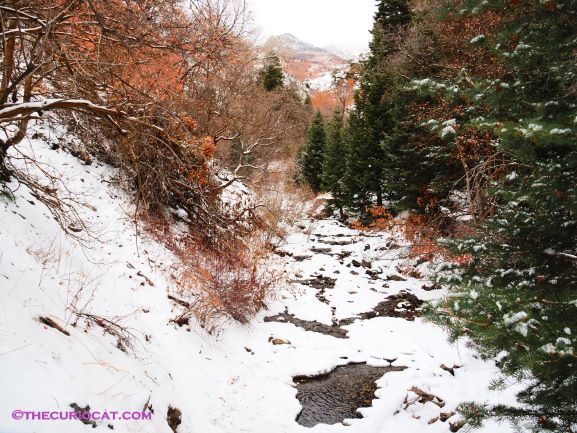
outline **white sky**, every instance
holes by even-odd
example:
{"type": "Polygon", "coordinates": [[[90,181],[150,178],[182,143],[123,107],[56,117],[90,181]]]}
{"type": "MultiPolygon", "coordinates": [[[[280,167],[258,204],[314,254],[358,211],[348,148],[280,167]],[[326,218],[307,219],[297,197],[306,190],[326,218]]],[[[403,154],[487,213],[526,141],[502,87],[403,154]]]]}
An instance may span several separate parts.
{"type": "Polygon", "coordinates": [[[257,30],[263,38],[284,33],[291,33],[300,39],[318,46],[334,45],[356,54],[366,50],[370,39],[369,31],[372,27],[373,17],[376,10],[376,0],[247,0],[248,5],[253,14],[257,30]]]}

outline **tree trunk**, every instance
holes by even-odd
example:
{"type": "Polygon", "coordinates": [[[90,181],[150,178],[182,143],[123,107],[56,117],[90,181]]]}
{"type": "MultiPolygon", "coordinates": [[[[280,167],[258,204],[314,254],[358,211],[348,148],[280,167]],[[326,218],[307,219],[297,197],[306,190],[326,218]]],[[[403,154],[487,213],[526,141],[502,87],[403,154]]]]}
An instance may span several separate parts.
{"type": "Polygon", "coordinates": [[[10,179],[10,172],[5,165],[5,160],[7,152],[9,146],[5,141],[1,140],[0,141],[0,181],[4,182],[8,182],[10,179]]]}

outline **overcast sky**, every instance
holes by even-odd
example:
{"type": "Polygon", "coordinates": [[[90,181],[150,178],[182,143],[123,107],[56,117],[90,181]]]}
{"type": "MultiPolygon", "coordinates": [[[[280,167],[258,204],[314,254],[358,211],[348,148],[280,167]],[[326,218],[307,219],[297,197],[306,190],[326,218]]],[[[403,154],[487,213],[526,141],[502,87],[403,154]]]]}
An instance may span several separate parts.
{"type": "Polygon", "coordinates": [[[367,49],[370,36],[369,31],[372,26],[372,21],[376,6],[376,0],[248,0],[249,6],[253,13],[257,29],[263,38],[284,33],[292,33],[300,39],[318,46],[335,45],[357,54],[367,49]]]}

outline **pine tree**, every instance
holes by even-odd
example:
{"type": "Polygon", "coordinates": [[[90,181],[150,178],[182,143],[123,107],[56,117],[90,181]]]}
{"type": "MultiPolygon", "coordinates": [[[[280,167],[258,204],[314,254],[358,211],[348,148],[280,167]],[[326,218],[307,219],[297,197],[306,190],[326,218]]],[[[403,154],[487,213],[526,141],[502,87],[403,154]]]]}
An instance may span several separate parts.
{"type": "Polygon", "coordinates": [[[300,177],[315,193],[319,193],[322,189],[322,180],[323,168],[326,140],[324,121],[320,111],[317,111],[315,115],[312,123],[307,132],[306,140],[300,151],[299,159],[300,177]]]}
{"type": "Polygon", "coordinates": [[[450,84],[471,103],[466,112],[483,113],[483,118],[472,116],[462,119],[457,136],[481,130],[491,135],[504,163],[491,175],[493,180],[486,200],[493,205],[489,217],[481,222],[474,235],[460,239],[445,239],[440,242],[454,253],[470,258],[461,266],[447,265],[440,268],[438,278],[452,287],[451,295],[438,306],[433,319],[448,329],[454,339],[466,335],[486,357],[499,357],[499,366],[505,376],[527,381],[527,386],[518,396],[521,407],[468,405],[463,410],[473,424],[480,422],[479,416],[496,416],[527,425],[535,431],[572,431],[577,424],[577,282],[577,113],[574,95],[574,80],[577,70],[573,53],[577,50],[577,6],[576,2],[536,3],[522,0],[512,12],[502,2],[476,3],[472,13],[492,9],[508,17],[495,35],[483,35],[486,44],[491,43],[507,72],[495,81],[468,76],[466,82],[458,77],[450,84]]]}
{"type": "Polygon", "coordinates": [[[348,166],[344,181],[348,206],[362,212],[375,201],[377,206],[382,206],[388,156],[383,140],[394,129],[396,122],[395,104],[393,98],[397,84],[393,75],[386,67],[386,60],[394,50],[392,39],[412,18],[406,2],[402,0],[387,1],[381,0],[375,18],[370,45],[370,55],[362,65],[359,89],[355,96],[355,110],[351,113],[349,126],[350,148],[348,166]]]}
{"type": "Polygon", "coordinates": [[[347,151],[345,142],[343,122],[343,113],[336,109],[331,119],[327,126],[325,154],[322,169],[322,184],[323,190],[331,193],[332,197],[328,204],[327,210],[339,209],[340,218],[344,217],[343,208],[344,204],[343,189],[343,181],[346,169],[347,151]]]}
{"type": "Polygon", "coordinates": [[[265,58],[263,67],[259,70],[259,80],[262,85],[266,91],[272,91],[283,86],[283,81],[284,79],[282,66],[279,58],[275,54],[271,54],[265,58]]]}
{"type": "Polygon", "coordinates": [[[406,1],[402,0],[380,0],[378,3],[378,8],[375,16],[375,20],[382,28],[389,27],[398,28],[398,27],[409,24],[411,20],[411,11],[406,1]]]}

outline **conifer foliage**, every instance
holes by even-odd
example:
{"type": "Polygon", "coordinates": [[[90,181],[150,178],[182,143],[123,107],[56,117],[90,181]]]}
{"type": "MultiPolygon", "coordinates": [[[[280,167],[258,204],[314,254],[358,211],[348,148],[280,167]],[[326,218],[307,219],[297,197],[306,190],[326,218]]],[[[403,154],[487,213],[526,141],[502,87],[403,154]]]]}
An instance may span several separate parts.
{"type": "Polygon", "coordinates": [[[284,79],[282,66],[277,55],[271,54],[265,58],[264,64],[259,73],[259,79],[262,85],[266,91],[272,91],[278,88],[283,86],[283,79],[284,79]]]}
{"type": "Polygon", "coordinates": [[[331,199],[329,202],[329,210],[338,209],[341,217],[344,217],[344,193],[342,180],[345,174],[347,157],[347,151],[345,139],[345,133],[343,125],[343,114],[338,110],[333,113],[332,118],[327,126],[325,155],[322,167],[322,184],[323,190],[331,193],[331,199]]]}
{"type": "Polygon", "coordinates": [[[299,156],[299,161],[300,177],[316,194],[322,190],[323,164],[325,157],[326,137],[324,120],[320,111],[317,111],[310,127],[307,132],[306,139],[299,156]]]}
{"type": "Polygon", "coordinates": [[[500,1],[484,5],[476,3],[466,14],[496,13],[504,19],[495,33],[471,40],[472,50],[479,43],[489,45],[506,72],[494,80],[471,76],[465,81],[458,78],[451,83],[468,103],[466,111],[472,113],[461,121],[454,140],[460,143],[472,130],[482,131],[490,136],[503,162],[490,173],[491,180],[485,201],[492,203],[490,215],[484,219],[472,237],[440,241],[453,252],[470,254],[471,260],[460,268],[442,270],[438,277],[452,286],[451,296],[438,307],[436,320],[448,328],[454,338],[466,335],[473,340],[485,356],[499,356],[499,364],[504,374],[526,380],[531,384],[518,396],[522,407],[479,407],[471,404],[465,408],[472,421],[478,421],[479,415],[497,415],[531,427],[536,431],[573,431],[577,424],[577,341],[575,335],[577,324],[577,152],[575,85],[571,80],[577,72],[574,55],[577,44],[576,2],[540,3],[520,2],[515,11],[507,10],[500,1]]]}
{"type": "Polygon", "coordinates": [[[387,153],[382,141],[394,129],[396,112],[393,108],[394,101],[391,99],[396,85],[395,78],[386,67],[386,59],[395,50],[393,42],[394,38],[411,20],[409,8],[404,0],[387,1],[380,0],[372,32],[369,57],[362,66],[359,89],[355,96],[355,107],[350,116],[349,128],[350,148],[347,171],[344,178],[349,206],[363,212],[375,198],[377,206],[383,205],[384,186],[387,176],[387,153]]]}
{"type": "Polygon", "coordinates": [[[447,329],[454,340],[466,336],[484,357],[495,359],[505,378],[514,378],[526,385],[514,407],[494,406],[481,401],[462,405],[462,410],[473,427],[489,416],[503,418],[536,431],[577,432],[577,87],[574,80],[577,75],[577,2],[573,0],[544,1],[450,0],[442,3],[426,0],[413,12],[403,0],[379,1],[368,58],[363,62],[355,104],[341,130],[339,113],[329,123],[325,153],[321,156],[321,117],[317,114],[303,152],[303,173],[315,191],[322,188],[332,193],[332,206],[363,214],[370,206],[383,205],[398,210],[407,208],[428,222],[439,242],[449,256],[459,257],[437,268],[437,279],[451,289],[447,298],[431,307],[429,317],[447,329]],[[323,166],[322,185],[317,176],[323,166]]]}

